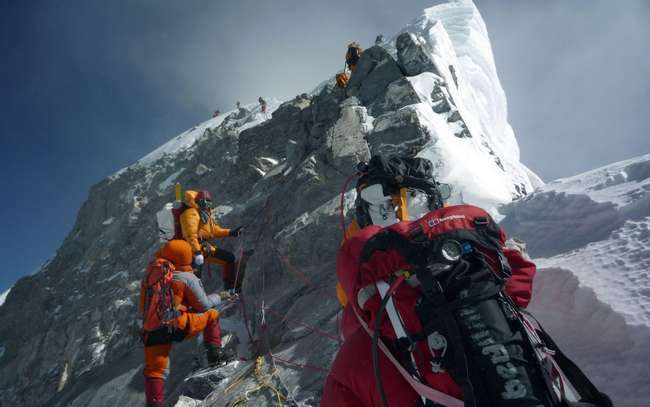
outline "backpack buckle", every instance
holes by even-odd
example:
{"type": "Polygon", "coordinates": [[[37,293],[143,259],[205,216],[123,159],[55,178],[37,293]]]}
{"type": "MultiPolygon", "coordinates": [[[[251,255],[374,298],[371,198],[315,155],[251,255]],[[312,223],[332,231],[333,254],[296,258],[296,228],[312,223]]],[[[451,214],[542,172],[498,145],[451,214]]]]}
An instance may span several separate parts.
{"type": "Polygon", "coordinates": [[[475,217],[473,221],[474,225],[477,227],[483,227],[488,225],[489,223],[489,221],[487,217],[475,217]]]}

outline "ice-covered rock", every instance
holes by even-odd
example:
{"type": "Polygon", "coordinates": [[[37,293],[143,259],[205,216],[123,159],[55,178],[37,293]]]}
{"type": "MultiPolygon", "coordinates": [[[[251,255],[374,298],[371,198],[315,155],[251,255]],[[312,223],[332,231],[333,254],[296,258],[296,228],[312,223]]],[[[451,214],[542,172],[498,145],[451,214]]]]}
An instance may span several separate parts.
{"type": "Polygon", "coordinates": [[[425,40],[418,38],[414,33],[404,32],[397,37],[395,46],[397,50],[397,55],[400,66],[404,69],[404,73],[409,76],[415,76],[425,72],[430,72],[438,74],[435,64],[432,57],[432,50],[426,49],[427,43],[425,40]]]}

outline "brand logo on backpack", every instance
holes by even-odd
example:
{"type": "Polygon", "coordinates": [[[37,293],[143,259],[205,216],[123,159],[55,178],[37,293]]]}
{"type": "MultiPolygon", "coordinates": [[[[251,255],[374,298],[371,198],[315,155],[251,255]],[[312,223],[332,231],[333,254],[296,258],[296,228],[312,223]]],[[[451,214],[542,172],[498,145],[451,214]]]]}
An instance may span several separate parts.
{"type": "Polygon", "coordinates": [[[467,219],[465,215],[451,215],[441,218],[432,218],[427,220],[427,225],[431,228],[433,228],[444,222],[455,220],[467,219]]]}

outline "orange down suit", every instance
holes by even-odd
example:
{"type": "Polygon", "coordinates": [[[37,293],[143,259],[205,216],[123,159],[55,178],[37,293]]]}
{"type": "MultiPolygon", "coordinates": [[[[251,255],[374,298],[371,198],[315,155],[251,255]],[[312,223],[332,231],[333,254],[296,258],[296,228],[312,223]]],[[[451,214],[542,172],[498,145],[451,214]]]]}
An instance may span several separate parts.
{"type": "Polygon", "coordinates": [[[197,191],[187,190],[185,193],[185,201],[189,208],[184,211],[180,216],[180,220],[183,238],[190,244],[194,253],[201,252],[201,240],[212,239],[222,237],[228,237],[230,234],[230,229],[221,227],[215,223],[210,215],[207,223],[202,223],[200,217],[196,199],[197,191]]]}
{"type": "MultiPolygon", "coordinates": [[[[214,307],[220,302],[211,296],[207,296],[200,281],[189,268],[187,271],[175,270],[172,285],[174,296],[174,305],[182,312],[176,319],[178,327],[173,332],[169,333],[166,328],[151,332],[145,332],[144,338],[145,344],[145,362],[144,373],[145,377],[164,379],[168,372],[169,358],[172,342],[185,340],[195,336],[200,332],[204,331],[204,342],[221,346],[220,330],[218,321],[219,313],[214,307]]],[[[140,310],[144,310],[144,292],[141,290],[140,303],[140,310]]]]}

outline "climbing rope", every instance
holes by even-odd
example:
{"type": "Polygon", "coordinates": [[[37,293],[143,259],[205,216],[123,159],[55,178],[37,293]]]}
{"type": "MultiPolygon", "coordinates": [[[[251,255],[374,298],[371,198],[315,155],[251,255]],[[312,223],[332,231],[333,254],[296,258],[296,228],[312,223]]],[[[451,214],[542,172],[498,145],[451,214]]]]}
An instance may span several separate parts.
{"type": "MultiPolygon", "coordinates": [[[[271,350],[266,314],[267,312],[285,322],[305,327],[313,333],[340,343],[340,336],[333,335],[303,321],[292,319],[266,306],[264,295],[266,291],[266,269],[264,266],[261,271],[261,292],[253,297],[260,300],[260,339],[265,342],[266,355],[269,356],[272,367],[271,372],[264,372],[264,355],[258,356],[255,363],[254,376],[259,385],[251,390],[246,391],[244,395],[228,403],[227,407],[235,407],[249,400],[250,395],[268,388],[276,397],[280,405],[284,407],[284,402],[288,399],[297,404],[293,398],[292,393],[282,380],[279,373],[280,369],[275,362],[301,369],[309,369],[323,373],[328,373],[327,369],[305,363],[301,363],[276,356],[271,350]],[[272,384],[275,377],[286,392],[286,396],[272,384]]],[[[324,288],[316,286],[306,273],[300,271],[293,267],[287,255],[283,256],[276,246],[274,250],[285,270],[321,296],[329,300],[337,298],[327,286],[329,296],[322,292],[324,288]]],[[[257,249],[271,222],[270,204],[273,193],[270,193],[262,209],[262,221],[253,245],[253,253],[257,253],[257,249]]],[[[348,177],[341,193],[341,225],[345,239],[345,193],[354,176],[348,177]]],[[[239,299],[241,306],[244,321],[251,344],[256,342],[249,327],[245,298],[240,294],[239,299]]],[[[245,377],[250,374],[250,369],[248,369],[225,390],[226,395],[241,383],[245,377]]],[[[238,264],[235,279],[235,287],[239,281],[241,261],[243,254],[244,240],[242,235],[240,242],[239,251],[240,264],[238,264]]],[[[335,169],[338,173],[342,174],[340,170],[327,162],[323,163],[335,169]]],[[[339,313],[337,313],[337,330],[339,327],[339,313]]]]}
{"type": "Polygon", "coordinates": [[[254,393],[259,392],[265,389],[269,389],[277,398],[278,402],[281,407],[284,407],[284,402],[286,401],[286,397],[273,385],[273,378],[279,374],[279,370],[274,366],[270,373],[265,367],[265,361],[263,355],[256,358],[254,375],[258,385],[253,389],[245,391],[243,396],[229,402],[226,406],[229,407],[235,407],[250,400],[250,395],[254,393]]]}
{"type": "Polygon", "coordinates": [[[266,310],[273,315],[279,317],[281,321],[286,321],[293,324],[302,326],[308,329],[314,333],[318,334],[324,337],[334,340],[338,342],[339,338],[318,328],[314,326],[298,320],[288,318],[286,314],[284,315],[271,309],[267,307],[266,310]]]}
{"type": "Polygon", "coordinates": [[[345,194],[348,188],[350,183],[354,178],[357,174],[353,174],[348,177],[345,182],[340,194],[340,212],[341,228],[344,241],[347,237],[346,235],[345,214],[345,194]]]}

